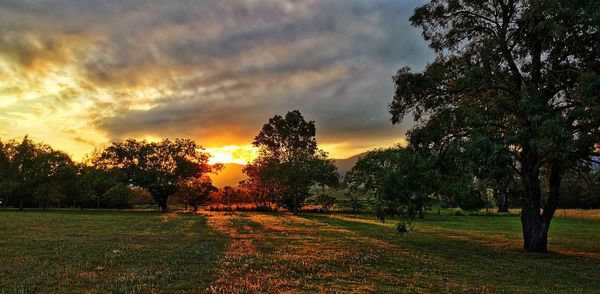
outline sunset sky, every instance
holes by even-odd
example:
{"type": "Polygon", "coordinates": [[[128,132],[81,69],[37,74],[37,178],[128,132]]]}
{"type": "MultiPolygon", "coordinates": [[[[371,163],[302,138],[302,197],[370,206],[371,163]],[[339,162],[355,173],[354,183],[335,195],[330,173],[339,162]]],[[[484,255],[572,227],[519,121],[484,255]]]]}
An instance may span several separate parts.
{"type": "Polygon", "coordinates": [[[425,2],[414,0],[314,0],[167,1],[133,0],[1,0],[0,8],[0,139],[18,138],[28,134],[35,140],[45,142],[78,158],[93,150],[128,137],[151,140],[180,137],[194,139],[222,161],[243,162],[252,156],[250,144],[262,125],[273,115],[298,108],[308,120],[316,120],[319,144],[335,158],[344,158],[372,148],[401,142],[412,121],[392,126],[387,109],[393,90],[392,76],[402,65],[422,69],[433,56],[417,30],[409,25],[408,19],[415,7],[425,2]]]}

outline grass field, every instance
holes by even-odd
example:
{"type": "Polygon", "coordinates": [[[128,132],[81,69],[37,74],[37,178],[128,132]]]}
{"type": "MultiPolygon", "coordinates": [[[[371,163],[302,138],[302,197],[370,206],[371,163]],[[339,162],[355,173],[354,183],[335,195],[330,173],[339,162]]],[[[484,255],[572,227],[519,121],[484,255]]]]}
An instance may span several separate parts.
{"type": "Polygon", "coordinates": [[[159,214],[155,212],[127,211],[85,211],[69,210],[16,212],[0,210],[0,293],[25,292],[227,292],[526,292],[531,293],[550,292],[579,293],[600,292],[600,220],[558,216],[552,224],[549,245],[553,252],[548,254],[527,254],[522,252],[519,217],[430,215],[426,220],[417,221],[414,231],[402,237],[395,233],[393,220],[382,224],[369,215],[317,214],[292,215],[287,213],[217,212],[159,214]]]}

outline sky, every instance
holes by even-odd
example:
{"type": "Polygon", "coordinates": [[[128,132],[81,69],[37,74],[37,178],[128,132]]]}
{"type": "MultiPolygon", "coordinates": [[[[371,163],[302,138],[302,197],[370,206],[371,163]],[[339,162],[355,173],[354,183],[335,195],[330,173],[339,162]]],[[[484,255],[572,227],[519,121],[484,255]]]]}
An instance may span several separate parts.
{"type": "Polygon", "coordinates": [[[274,115],[297,109],[308,119],[316,122],[318,144],[334,158],[345,158],[370,149],[401,143],[406,132],[414,123],[411,119],[395,126],[391,124],[387,106],[392,99],[394,86],[391,78],[400,67],[407,66],[420,71],[433,57],[418,29],[411,27],[408,18],[424,0],[241,0],[187,1],[163,0],[1,0],[0,5],[0,139],[20,138],[27,135],[68,153],[77,159],[94,150],[128,138],[155,140],[162,138],[190,138],[202,145],[220,161],[243,163],[254,155],[250,144],[264,123],[274,115]]]}

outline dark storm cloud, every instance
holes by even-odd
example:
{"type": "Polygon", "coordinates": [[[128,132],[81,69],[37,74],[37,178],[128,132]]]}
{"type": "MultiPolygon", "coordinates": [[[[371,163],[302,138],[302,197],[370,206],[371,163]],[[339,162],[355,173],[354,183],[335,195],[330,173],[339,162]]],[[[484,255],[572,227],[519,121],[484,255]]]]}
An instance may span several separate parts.
{"type": "Polygon", "coordinates": [[[154,1],[58,0],[52,1],[9,0],[0,2],[0,27],[5,34],[0,39],[0,54],[25,68],[40,60],[59,66],[66,63],[76,67],[78,89],[72,89],[89,100],[89,125],[107,133],[110,140],[135,135],[214,137],[229,131],[235,133],[233,137],[250,140],[268,117],[294,109],[300,109],[306,118],[317,121],[321,140],[330,143],[376,141],[402,136],[408,125],[392,127],[386,108],[393,94],[392,74],[403,65],[421,69],[432,55],[416,30],[409,25],[408,18],[415,7],[424,1],[375,0],[289,1],[154,1]]]}

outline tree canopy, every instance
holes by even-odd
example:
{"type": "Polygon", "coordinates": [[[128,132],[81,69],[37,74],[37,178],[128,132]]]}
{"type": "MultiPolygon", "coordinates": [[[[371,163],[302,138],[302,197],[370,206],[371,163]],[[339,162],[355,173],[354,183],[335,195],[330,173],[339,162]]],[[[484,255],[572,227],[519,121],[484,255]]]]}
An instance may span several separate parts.
{"type": "Polygon", "coordinates": [[[259,157],[243,169],[250,179],[246,181],[247,185],[252,188],[250,192],[264,198],[267,194],[271,201],[284,205],[296,214],[309,194],[309,188],[315,184],[335,186],[339,183],[336,167],[332,161],[327,159],[327,154],[317,148],[316,133],[316,128],[313,121],[306,121],[298,110],[289,112],[284,116],[277,115],[271,118],[268,123],[264,125],[252,144],[259,149],[259,157]]]}
{"type": "Polygon", "coordinates": [[[600,48],[597,43],[600,38],[600,8],[595,0],[557,0],[535,1],[512,0],[471,1],[455,0],[433,0],[417,9],[411,19],[412,24],[421,28],[425,39],[438,57],[421,72],[416,73],[408,68],[401,68],[394,78],[395,94],[390,106],[393,123],[399,123],[407,114],[422,122],[419,127],[429,134],[410,143],[426,148],[438,145],[447,146],[459,141],[473,152],[485,148],[493,151],[490,157],[500,158],[499,154],[507,155],[522,187],[522,224],[525,249],[529,251],[546,251],[548,230],[559,201],[561,181],[565,171],[597,152],[600,132],[600,48]],[[547,177],[548,193],[546,199],[542,199],[543,177],[547,177]]]}
{"type": "Polygon", "coordinates": [[[114,143],[103,151],[94,161],[97,166],[107,170],[120,169],[129,183],[147,189],[152,195],[164,212],[168,209],[167,204],[168,197],[176,193],[185,182],[202,176],[213,171],[213,167],[208,164],[209,155],[202,151],[202,147],[190,140],[184,139],[169,140],[165,139],[160,142],[139,141],[131,139],[120,143],[114,143]]]}
{"type": "Polygon", "coordinates": [[[371,151],[359,159],[355,165],[348,173],[345,179],[351,191],[362,190],[375,197],[377,201],[376,212],[382,220],[387,215],[399,215],[409,222],[417,213],[422,219],[424,215],[424,209],[431,203],[439,178],[437,170],[433,168],[434,161],[425,154],[421,154],[409,148],[393,147],[395,148],[380,149],[371,151]]]}
{"type": "Polygon", "coordinates": [[[46,207],[52,202],[60,203],[72,187],[77,171],[69,156],[62,152],[54,150],[48,145],[36,143],[26,137],[20,142],[13,140],[4,143],[0,142],[0,187],[4,194],[4,199],[13,195],[21,211],[27,203],[36,202],[42,207],[46,207]]]}

